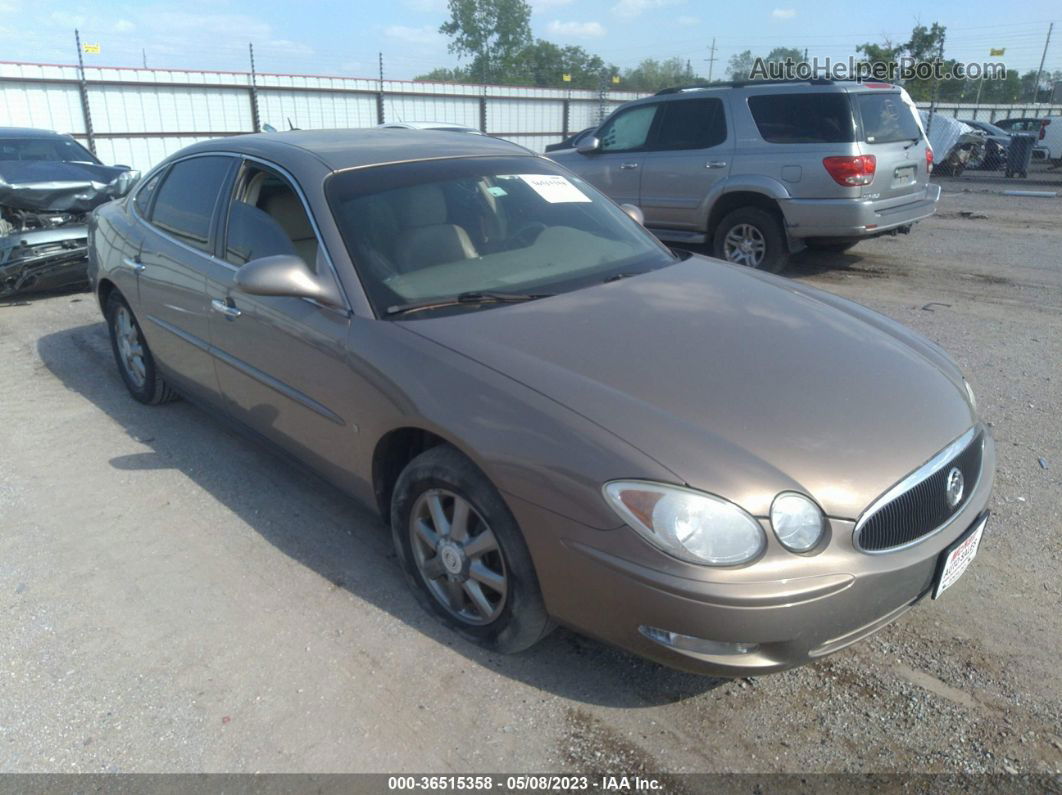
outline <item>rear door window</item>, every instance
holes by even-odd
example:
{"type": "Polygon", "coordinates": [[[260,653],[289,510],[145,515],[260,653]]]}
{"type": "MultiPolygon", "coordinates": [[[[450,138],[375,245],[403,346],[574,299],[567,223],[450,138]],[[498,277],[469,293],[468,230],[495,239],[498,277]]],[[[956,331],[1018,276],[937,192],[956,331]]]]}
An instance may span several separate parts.
{"type": "Polygon", "coordinates": [[[826,93],[794,93],[753,95],[748,98],[748,105],[761,136],[766,142],[784,144],[817,143],[846,143],[855,141],[855,125],[847,94],[836,92],[826,93]]]}
{"type": "Polygon", "coordinates": [[[615,116],[602,127],[599,136],[601,143],[601,151],[610,152],[620,152],[644,149],[660,104],[652,104],[634,107],[615,116]]]}
{"type": "Polygon", "coordinates": [[[856,103],[861,116],[863,132],[865,142],[871,144],[889,143],[921,139],[921,131],[914,118],[912,110],[902,100],[899,94],[890,92],[882,93],[855,94],[856,103]]]}
{"type": "Polygon", "coordinates": [[[209,241],[211,222],[222,186],[232,165],[232,158],[221,156],[203,156],[181,161],[171,167],[162,185],[158,188],[150,220],[153,225],[186,244],[206,251],[210,251],[209,241]]]}
{"type": "Polygon", "coordinates": [[[655,140],[651,148],[655,150],[684,150],[709,148],[723,143],[727,136],[723,104],[719,98],[700,98],[674,101],[663,104],[655,140]]]}

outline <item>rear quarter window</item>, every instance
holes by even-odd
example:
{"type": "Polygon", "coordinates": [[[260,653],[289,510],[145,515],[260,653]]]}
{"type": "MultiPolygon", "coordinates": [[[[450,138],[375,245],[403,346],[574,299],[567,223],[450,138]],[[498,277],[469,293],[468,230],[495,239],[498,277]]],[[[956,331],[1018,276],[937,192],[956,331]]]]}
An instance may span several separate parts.
{"type": "Polygon", "coordinates": [[[888,143],[921,139],[921,131],[909,106],[904,103],[898,93],[870,93],[855,95],[856,104],[859,109],[862,123],[864,142],[872,144],[888,143]]]}
{"type": "Polygon", "coordinates": [[[748,105],[761,137],[769,143],[788,144],[815,143],[846,143],[855,141],[855,126],[851,108],[847,95],[842,93],[787,93],[754,95],[748,98],[748,105]]]}

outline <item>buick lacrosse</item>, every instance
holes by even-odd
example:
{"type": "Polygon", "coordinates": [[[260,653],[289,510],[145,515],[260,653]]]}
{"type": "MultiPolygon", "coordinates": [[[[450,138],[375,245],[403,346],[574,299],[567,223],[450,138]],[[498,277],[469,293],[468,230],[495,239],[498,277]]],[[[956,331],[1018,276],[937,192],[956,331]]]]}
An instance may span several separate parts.
{"type": "Polygon", "coordinates": [[[470,640],[503,653],[528,648],[558,623],[677,668],[726,677],[779,671],[839,650],[888,624],[926,596],[936,598],[967,569],[982,538],[994,469],[994,447],[961,371],[936,345],[874,312],[803,284],[665,247],[637,223],[638,209],[618,206],[565,168],[513,144],[485,137],[374,129],[249,135],[194,144],[159,164],[128,196],[97,209],[89,228],[90,275],[110,332],[119,374],[135,400],[156,405],[180,395],[227,416],[306,463],[350,494],[377,507],[390,528],[401,566],[424,608],[470,640]]]}

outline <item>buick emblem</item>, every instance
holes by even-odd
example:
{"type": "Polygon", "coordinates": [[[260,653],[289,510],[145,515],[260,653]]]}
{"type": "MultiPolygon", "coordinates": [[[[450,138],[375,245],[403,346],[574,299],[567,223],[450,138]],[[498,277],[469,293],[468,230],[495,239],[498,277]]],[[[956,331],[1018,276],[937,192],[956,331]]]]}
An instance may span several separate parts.
{"type": "Polygon", "coordinates": [[[964,491],[964,478],[961,471],[954,466],[948,473],[946,481],[946,496],[948,507],[954,509],[962,499],[964,491]]]}

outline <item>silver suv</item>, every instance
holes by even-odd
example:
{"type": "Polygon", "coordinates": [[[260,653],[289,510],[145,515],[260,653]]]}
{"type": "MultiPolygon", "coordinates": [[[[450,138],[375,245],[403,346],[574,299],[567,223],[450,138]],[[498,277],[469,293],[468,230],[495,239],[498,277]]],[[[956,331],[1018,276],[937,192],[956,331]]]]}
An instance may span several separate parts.
{"type": "Polygon", "coordinates": [[[592,183],[618,202],[640,206],[647,226],[662,240],[679,243],[708,243],[719,258],[774,272],[782,270],[790,254],[807,246],[841,252],[866,237],[909,232],[912,224],[933,214],[941,189],[929,183],[933,155],[912,100],[901,87],[885,83],[843,83],[814,80],[798,82],[763,82],[668,89],[621,106],[576,148],[549,153],[551,157],[592,183]]]}

